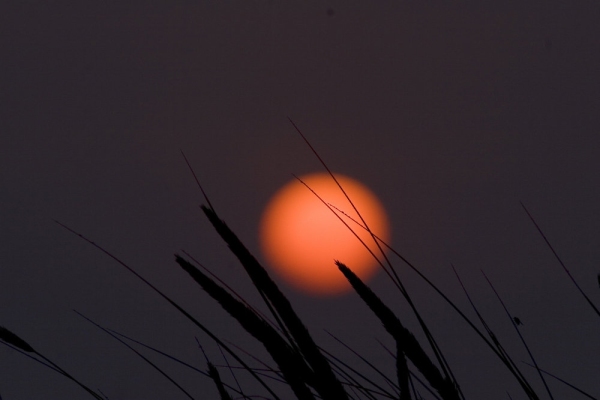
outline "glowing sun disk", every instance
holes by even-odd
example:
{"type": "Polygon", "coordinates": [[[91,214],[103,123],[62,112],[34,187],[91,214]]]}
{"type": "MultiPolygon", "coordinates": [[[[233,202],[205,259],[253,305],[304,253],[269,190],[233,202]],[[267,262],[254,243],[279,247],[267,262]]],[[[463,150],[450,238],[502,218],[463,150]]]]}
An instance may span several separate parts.
{"type": "MultiPolygon", "coordinates": [[[[333,260],[339,260],[347,265],[363,280],[370,278],[376,270],[377,264],[372,255],[348,228],[342,223],[338,217],[342,218],[372,251],[379,256],[379,252],[370,234],[356,223],[362,223],[360,218],[338,186],[328,174],[318,173],[303,176],[299,178],[325,202],[332,205],[335,213],[329,208],[303,184],[297,180],[288,183],[275,194],[265,209],[260,224],[259,233],[262,252],[268,263],[286,282],[300,290],[313,294],[324,295],[335,295],[347,290],[351,287],[335,265],[333,260]]],[[[372,231],[384,241],[389,242],[390,230],[385,210],[374,194],[357,180],[336,173],[336,177],[372,231]]]]}

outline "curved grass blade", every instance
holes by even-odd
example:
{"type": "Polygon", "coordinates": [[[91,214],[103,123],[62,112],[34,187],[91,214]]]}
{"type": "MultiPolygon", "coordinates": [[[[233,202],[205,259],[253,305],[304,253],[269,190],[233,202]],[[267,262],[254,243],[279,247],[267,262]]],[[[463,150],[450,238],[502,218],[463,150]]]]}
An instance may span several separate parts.
{"type": "Polygon", "coordinates": [[[188,160],[183,151],[184,150],[180,150],[183,157],[199,188],[203,196],[210,208],[214,211],[214,208],[211,203],[207,195],[199,181],[196,174],[188,160]]]}
{"type": "Polygon", "coordinates": [[[358,210],[354,203],[328,166],[320,156],[305,136],[297,126],[292,119],[288,117],[289,121],[297,132],[308,146],[313,154],[315,155],[321,164],[326,170],[341,191],[344,195],[360,219],[366,230],[370,233],[373,240],[378,249],[382,256],[386,261],[389,266],[392,270],[398,283],[401,285],[401,282],[399,278],[396,274],[393,268],[391,268],[391,264],[381,246],[368,226],[362,215],[358,210]]]}
{"type": "Polygon", "coordinates": [[[188,397],[193,400],[195,399],[188,392],[166,373],[159,367],[136,350],[131,346],[118,337],[109,330],[103,327],[81,313],[74,309],[74,312],[112,337],[127,347],[135,353],[140,357],[147,363],[155,369],[166,378],[188,397]]]}
{"type": "Polygon", "coordinates": [[[377,390],[367,388],[367,387],[358,383],[358,381],[353,378],[352,379],[358,386],[366,391],[370,391],[390,398],[396,398],[395,393],[391,393],[370,379],[369,378],[335,356],[331,353],[323,349],[322,350],[330,359],[333,366],[335,363],[331,361],[332,358],[336,363],[341,365],[336,365],[337,371],[343,374],[347,377],[351,377],[348,373],[341,368],[342,366],[369,384],[377,390]]]}
{"type": "Polygon", "coordinates": [[[29,358],[34,361],[62,375],[62,372],[53,366],[39,359],[27,352],[23,351],[23,350],[5,342],[1,340],[0,339],[0,344],[4,345],[16,352],[17,352],[26,357],[29,358]]]}
{"type": "MultiPolygon", "coordinates": [[[[453,381],[454,385],[458,388],[459,394],[463,397],[452,371],[436,341],[430,331],[424,320],[421,316],[404,286],[376,237],[355,205],[348,194],[324,161],[295,123],[288,117],[289,121],[334,181],[349,202],[361,221],[364,227],[370,235],[385,261],[392,272],[398,287],[410,306],[418,321],[440,365],[445,376],[453,381]]],[[[371,251],[371,253],[383,268],[383,265],[371,251]]]]}
{"type": "Polygon", "coordinates": [[[324,351],[328,356],[331,364],[339,374],[347,379],[341,383],[347,386],[357,390],[370,398],[374,398],[374,394],[388,398],[396,398],[385,391],[379,391],[369,388],[362,384],[354,377],[349,373],[351,372],[366,381],[369,381],[365,376],[361,374],[355,369],[332,354],[326,351],[324,351]]]}
{"type": "Polygon", "coordinates": [[[399,388],[398,384],[393,381],[389,378],[378,368],[374,365],[352,348],[337,337],[326,330],[324,331],[327,333],[335,340],[356,356],[364,363],[372,369],[379,375],[391,386],[394,391],[399,392],[399,388]]]}
{"type": "Polygon", "coordinates": [[[526,350],[531,360],[534,364],[549,396],[552,400],[554,399],[545,379],[540,371],[536,361],[526,342],[513,318],[499,294],[485,273],[482,270],[482,273],[495,294],[500,302],[518,335],[526,350]]]}
{"type": "Polygon", "coordinates": [[[540,368],[537,368],[533,365],[523,362],[525,364],[533,368],[537,369],[543,373],[557,380],[573,389],[583,395],[593,400],[598,400],[597,398],[584,391],[572,384],[566,381],[551,373],[540,368]]]}
{"type": "MultiPolygon", "coordinates": [[[[589,298],[581,288],[576,281],[551,244],[533,217],[525,206],[522,202],[519,202],[528,216],[544,240],[562,267],[578,290],[588,303],[591,306],[598,316],[600,316],[600,311],[589,298]]],[[[599,276],[599,285],[600,283],[600,274],[599,276]]]]}
{"type": "MultiPolygon", "coordinates": [[[[157,353],[199,373],[204,376],[210,378],[208,373],[200,369],[173,356],[155,348],[135,339],[111,329],[107,329],[112,333],[121,337],[137,344],[147,349],[157,353]]],[[[239,394],[243,396],[242,392],[237,390],[232,386],[224,383],[224,385],[231,390],[235,391],[239,394]]]]}
{"type": "Polygon", "coordinates": [[[279,377],[281,380],[281,382],[284,382],[281,372],[275,369],[259,358],[237,345],[229,341],[228,342],[229,344],[259,363],[263,366],[265,371],[268,371],[279,377]]]}
{"type": "Polygon", "coordinates": [[[488,325],[472,300],[458,273],[453,264],[451,266],[459,283],[463,290],[469,302],[490,338],[496,347],[499,356],[503,361],[509,370],[516,378],[528,397],[535,399],[538,397],[534,390],[525,377],[505,350],[490,327],[488,325]]]}
{"type": "Polygon", "coordinates": [[[53,221],[70,232],[78,236],[111,258],[134,275],[164,299],[211,338],[215,342],[220,345],[254,377],[260,385],[264,387],[275,399],[280,400],[280,399],[270,387],[234,352],[221,340],[207,328],[196,319],[178,304],[153,285],[120,259],[102,247],[81,234],[75,231],[58,221],[53,221]]]}
{"type": "Polygon", "coordinates": [[[239,392],[240,393],[241,393],[243,398],[247,398],[247,397],[244,393],[238,380],[231,365],[230,365],[229,361],[220,346],[218,346],[220,352],[226,364],[228,369],[232,376],[238,388],[239,392]]]}

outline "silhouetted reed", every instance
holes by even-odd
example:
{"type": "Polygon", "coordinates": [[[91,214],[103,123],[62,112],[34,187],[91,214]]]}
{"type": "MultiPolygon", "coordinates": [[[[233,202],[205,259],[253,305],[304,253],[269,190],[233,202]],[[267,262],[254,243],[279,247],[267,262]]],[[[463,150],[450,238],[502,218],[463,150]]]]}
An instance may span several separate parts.
{"type": "Polygon", "coordinates": [[[229,228],[217,215],[213,210],[202,205],[202,209],[219,234],[239,260],[251,279],[253,283],[267,304],[271,306],[272,314],[283,322],[283,330],[287,331],[297,346],[302,355],[314,372],[314,389],[325,399],[342,400],[348,398],[342,386],[335,376],[329,364],[310,335],[307,329],[292,307],[289,301],[270,277],[266,271],[229,228]]]}
{"type": "Polygon", "coordinates": [[[422,374],[443,399],[455,400],[460,398],[456,388],[450,380],[444,378],[437,367],[435,366],[422,348],[413,334],[406,329],[392,311],[380,300],[378,296],[353,273],[349,268],[339,261],[335,261],[337,266],[347,279],[357,293],[371,310],[380,320],[387,331],[396,341],[397,349],[397,365],[401,395],[404,394],[401,398],[403,400],[409,397],[404,397],[408,392],[408,376],[405,357],[409,359],[422,374]]]}
{"type": "Polygon", "coordinates": [[[279,367],[284,378],[289,384],[298,399],[314,400],[314,397],[307,386],[307,382],[315,382],[315,377],[302,358],[277,332],[274,328],[204,274],[181,257],[176,256],[176,262],[212,297],[221,304],[224,309],[240,323],[245,330],[262,343],[279,367]]]}

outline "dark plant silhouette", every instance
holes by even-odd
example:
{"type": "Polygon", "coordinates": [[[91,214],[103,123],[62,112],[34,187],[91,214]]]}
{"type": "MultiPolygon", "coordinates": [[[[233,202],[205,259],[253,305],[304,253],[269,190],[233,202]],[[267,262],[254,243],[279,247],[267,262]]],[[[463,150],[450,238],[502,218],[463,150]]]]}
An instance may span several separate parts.
{"type": "MultiPolygon", "coordinates": [[[[259,398],[286,399],[268,381],[286,384],[296,399],[305,400],[385,399],[416,400],[424,398],[417,387],[435,399],[458,400],[466,398],[441,350],[388,257],[388,253],[395,255],[429,285],[467,324],[503,364],[518,383],[528,399],[536,400],[540,398],[487,323],[469,295],[456,270],[456,277],[477,317],[481,329],[428,278],[405,258],[371,231],[357,209],[358,219],[351,219],[352,227],[339,216],[346,213],[321,199],[318,193],[313,192],[350,230],[363,229],[369,232],[379,252],[376,254],[363,242],[407,303],[418,321],[425,338],[422,344],[405,326],[397,315],[360,279],[341,261],[334,262],[357,294],[375,315],[395,342],[395,351],[387,350],[395,360],[395,376],[387,375],[335,336],[336,340],[384,379],[389,388],[385,388],[317,344],[289,301],[266,270],[219,216],[198,182],[207,205],[200,207],[217,233],[237,258],[264,302],[270,314],[268,317],[249,304],[226,284],[184,252],[187,259],[180,255],[175,255],[175,262],[187,274],[255,339],[265,348],[276,366],[270,366],[268,362],[258,360],[264,368],[251,367],[243,358],[251,355],[234,345],[230,345],[133,269],[107,250],[61,223],[56,222],[106,254],[144,283],[202,331],[221,348],[229,370],[239,369],[249,374],[267,394],[259,398]],[[225,355],[233,358],[237,364],[230,365],[225,355]]],[[[82,317],[126,346],[154,368],[189,398],[195,398],[173,378],[128,343],[134,343],[178,362],[200,373],[213,381],[222,400],[255,398],[223,380],[217,366],[206,357],[207,371],[201,371],[163,352],[127,336],[104,327],[78,312],[82,317]]],[[[105,398],[87,387],[36,350],[24,340],[4,327],[0,327],[0,342],[70,379],[96,399],[105,398]]],[[[549,398],[553,398],[544,376],[552,377],[589,398],[594,399],[590,394],[539,367],[518,327],[523,325],[520,318],[511,314],[490,281],[486,276],[529,355],[534,368],[543,383],[549,398]]],[[[577,283],[554,249],[529,211],[522,207],[564,270],[592,309],[600,316],[598,309],[577,283]]],[[[345,194],[344,189],[294,123],[290,120],[294,127],[345,194]]],[[[197,183],[197,178],[184,154],[183,156],[197,183]]]]}

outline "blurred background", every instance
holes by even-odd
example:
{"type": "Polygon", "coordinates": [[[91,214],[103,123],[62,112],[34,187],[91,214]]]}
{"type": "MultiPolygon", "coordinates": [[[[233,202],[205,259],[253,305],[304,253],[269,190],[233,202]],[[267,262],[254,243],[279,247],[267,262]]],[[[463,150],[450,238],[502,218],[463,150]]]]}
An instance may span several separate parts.
{"type": "MultiPolygon", "coordinates": [[[[59,220],[113,253],[182,305],[220,337],[269,360],[257,343],[176,265],[173,254],[186,250],[256,305],[264,308],[246,275],[198,208],[204,201],[179,151],[184,150],[217,212],[260,259],[256,233],[263,207],[276,190],[296,175],[323,170],[286,118],[294,120],[332,170],[359,179],[376,193],[389,212],[394,247],[418,267],[472,318],[473,314],[450,266],[454,264],[480,311],[543,398],[544,388],[533,370],[520,362],[529,360],[504,311],[480,271],[487,273],[512,314],[524,322],[520,328],[541,367],[599,397],[600,320],[574,287],[519,204],[524,202],[585,292],[599,305],[600,223],[599,167],[600,3],[551,1],[541,2],[341,2],[137,2],[98,4],[74,2],[4,2],[0,11],[0,322],[92,388],[99,388],[111,400],[184,398],[177,389],[128,349],[75,314],[73,308],[93,320],[205,369],[206,365],[195,336],[215,364],[225,364],[215,343],[116,262],[51,220],[59,220]]],[[[515,380],[461,319],[427,286],[396,258],[398,272],[445,353],[467,399],[525,398],[515,380]]],[[[379,322],[353,293],[335,298],[312,298],[280,283],[320,345],[356,366],[362,364],[324,332],[329,331],[391,374],[395,363],[379,343],[394,346],[379,322]]],[[[5,400],[86,398],[80,387],[6,347],[0,346],[0,393],[5,400]]],[[[148,354],[197,398],[215,398],[216,390],[208,379],[153,354],[148,354]]],[[[405,302],[383,273],[369,283],[422,342],[424,338],[405,302]]],[[[585,398],[549,377],[555,398],[585,398]]],[[[265,393],[241,373],[239,377],[247,394],[265,393]]],[[[221,376],[234,384],[225,368],[221,376]]]]}

